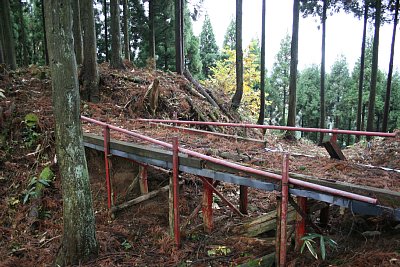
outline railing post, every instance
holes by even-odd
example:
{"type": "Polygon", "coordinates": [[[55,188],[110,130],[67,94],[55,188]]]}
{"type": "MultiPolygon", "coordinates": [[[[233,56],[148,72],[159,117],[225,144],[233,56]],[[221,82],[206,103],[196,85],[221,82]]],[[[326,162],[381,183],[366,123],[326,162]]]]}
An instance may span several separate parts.
{"type": "Polygon", "coordinates": [[[173,195],[174,217],[174,232],[175,242],[177,247],[180,247],[180,235],[179,218],[180,220],[179,213],[179,180],[178,182],[179,174],[179,154],[178,156],[179,150],[178,137],[174,137],[173,140],[173,195]]]}
{"type": "MultiPolygon", "coordinates": [[[[299,252],[304,241],[300,239],[304,236],[306,229],[306,221],[304,217],[300,214],[296,212],[296,223],[295,242],[295,250],[299,252]]],[[[303,197],[297,197],[297,204],[301,210],[304,214],[307,214],[307,207],[306,202],[307,204],[307,198],[303,197]]]]}
{"type": "Polygon", "coordinates": [[[289,196],[288,189],[288,182],[289,162],[289,158],[288,154],[284,154],[283,160],[282,181],[281,198],[282,196],[281,203],[281,227],[280,256],[280,263],[279,261],[280,266],[286,266],[287,243],[287,220],[288,200],[289,196]]]}
{"type": "Polygon", "coordinates": [[[110,169],[109,157],[110,155],[110,129],[107,125],[103,127],[104,147],[105,169],[106,173],[106,179],[107,199],[107,203],[108,209],[111,209],[111,188],[110,169]]]}
{"type": "Polygon", "coordinates": [[[280,266],[280,252],[281,244],[280,246],[281,240],[281,201],[281,195],[279,195],[276,197],[277,203],[276,207],[277,215],[276,220],[276,224],[275,249],[275,266],[280,266]]]}

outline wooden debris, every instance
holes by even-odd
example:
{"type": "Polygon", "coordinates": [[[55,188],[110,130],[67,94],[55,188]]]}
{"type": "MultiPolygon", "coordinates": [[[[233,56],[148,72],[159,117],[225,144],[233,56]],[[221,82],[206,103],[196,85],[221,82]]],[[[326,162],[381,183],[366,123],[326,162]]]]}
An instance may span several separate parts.
{"type": "Polygon", "coordinates": [[[111,213],[115,213],[121,210],[129,207],[135,205],[144,201],[152,198],[163,192],[167,192],[169,189],[169,185],[163,187],[158,190],[152,191],[145,195],[143,195],[132,200],[126,202],[122,204],[115,206],[111,208],[111,213]]]}
{"type": "Polygon", "coordinates": [[[146,93],[144,99],[148,101],[148,106],[150,109],[152,115],[154,116],[157,108],[158,106],[158,101],[160,92],[159,87],[159,79],[157,78],[155,78],[152,84],[150,84],[146,93]]]}
{"type": "Polygon", "coordinates": [[[184,76],[194,85],[195,89],[199,91],[207,100],[210,104],[217,108],[219,108],[218,104],[214,101],[201,85],[194,79],[190,72],[186,69],[184,71],[184,76]]]}
{"type": "MultiPolygon", "coordinates": [[[[199,118],[199,120],[206,121],[208,121],[207,116],[208,115],[203,114],[200,109],[197,108],[193,102],[190,97],[186,96],[186,99],[187,101],[198,116],[199,118]]],[[[215,128],[216,127],[210,126],[212,125],[207,125],[207,126],[211,132],[217,132],[215,128]]]]}

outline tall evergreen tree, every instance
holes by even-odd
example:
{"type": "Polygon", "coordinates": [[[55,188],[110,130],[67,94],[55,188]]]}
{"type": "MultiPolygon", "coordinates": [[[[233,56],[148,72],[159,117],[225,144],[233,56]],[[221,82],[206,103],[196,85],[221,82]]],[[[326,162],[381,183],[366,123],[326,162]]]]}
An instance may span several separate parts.
{"type": "Polygon", "coordinates": [[[257,123],[261,125],[265,124],[264,123],[265,115],[265,70],[266,72],[265,65],[265,25],[266,13],[265,15],[266,9],[266,1],[262,0],[262,26],[261,33],[262,31],[261,44],[261,52],[260,56],[261,60],[260,67],[260,108],[259,117],[257,123]]]}
{"type": "Polygon", "coordinates": [[[243,0],[236,0],[236,56],[236,90],[234,96],[233,96],[231,105],[233,109],[238,109],[240,105],[242,99],[243,93],[243,59],[242,36],[242,16],[243,4],[243,0]]]}
{"type": "Polygon", "coordinates": [[[124,43],[124,58],[129,61],[130,61],[130,46],[129,27],[129,17],[130,17],[129,13],[128,4],[128,0],[123,0],[123,25],[124,43]]]}
{"type": "Polygon", "coordinates": [[[155,41],[155,0],[149,0],[149,24],[148,22],[149,28],[148,38],[149,44],[149,51],[148,62],[149,62],[151,66],[150,67],[154,69],[156,68],[156,64],[155,41]]]}
{"type": "Polygon", "coordinates": [[[82,64],[83,60],[83,49],[82,34],[81,27],[80,6],[80,0],[76,0],[71,2],[73,14],[73,28],[74,44],[76,60],[78,65],[82,64]]]}
{"type": "Polygon", "coordinates": [[[11,69],[16,69],[16,59],[15,42],[12,29],[12,24],[10,10],[9,0],[0,0],[0,16],[1,40],[3,51],[4,56],[4,60],[7,66],[11,69]]]}
{"type": "Polygon", "coordinates": [[[92,0],[80,0],[81,17],[83,37],[83,48],[84,54],[82,67],[81,74],[83,82],[82,99],[89,101],[96,103],[100,100],[99,85],[99,74],[97,62],[97,48],[95,26],[93,4],[92,0]]]}
{"type": "Polygon", "coordinates": [[[218,46],[217,46],[211,22],[208,15],[206,14],[204,22],[202,26],[202,30],[200,36],[200,54],[202,65],[202,73],[205,78],[212,74],[210,70],[213,67],[215,67],[215,64],[218,57],[218,46]]]}
{"type": "Polygon", "coordinates": [[[383,120],[382,127],[382,132],[386,132],[388,128],[389,111],[391,92],[391,87],[393,71],[394,50],[395,46],[396,31],[398,22],[399,2],[399,0],[396,0],[395,7],[394,6],[395,12],[394,17],[392,38],[390,58],[388,75],[386,88],[386,92],[385,103],[383,120]]]}
{"type": "MultiPolygon", "coordinates": [[[[297,77],[298,51],[298,45],[299,23],[299,0],[294,0],[293,9],[292,37],[291,42],[291,51],[290,72],[289,95],[289,102],[288,113],[287,126],[295,127],[296,111],[296,99],[297,77]]],[[[288,135],[292,135],[289,132],[288,135]]]]}
{"type": "MultiPolygon", "coordinates": [[[[366,40],[367,30],[368,15],[369,5],[368,0],[364,0],[363,25],[363,30],[362,45],[361,49],[360,68],[359,76],[358,89],[357,115],[356,128],[356,130],[360,131],[362,130],[361,123],[362,119],[363,87],[364,81],[365,59],[366,40]]],[[[360,137],[356,135],[356,140],[358,141],[360,137]]]]}
{"type": "Polygon", "coordinates": [[[228,46],[229,49],[234,50],[235,50],[236,46],[236,22],[234,18],[232,18],[229,24],[226,32],[224,36],[223,47],[225,50],[228,46]]]}
{"type": "Polygon", "coordinates": [[[110,0],[110,7],[111,23],[110,27],[111,33],[111,57],[110,64],[111,68],[119,69],[123,69],[124,67],[122,60],[121,53],[121,36],[120,19],[120,15],[119,0],[110,0]]]}
{"type": "Polygon", "coordinates": [[[175,0],[174,11],[175,9],[175,22],[174,20],[175,26],[175,58],[176,72],[179,74],[183,74],[184,64],[184,53],[183,48],[184,50],[183,40],[184,36],[183,35],[183,26],[184,28],[183,19],[184,21],[183,16],[184,4],[183,0],[175,0]]]}
{"type": "Polygon", "coordinates": [[[290,64],[291,60],[291,55],[290,48],[291,38],[288,33],[280,42],[280,48],[275,58],[275,62],[273,63],[273,67],[271,76],[270,80],[271,90],[269,96],[269,100],[272,102],[269,113],[270,118],[273,119],[282,125],[286,124],[285,123],[286,115],[287,98],[289,87],[290,64]]]}
{"type": "MultiPolygon", "coordinates": [[[[367,131],[374,131],[375,103],[376,94],[377,80],[378,68],[379,42],[379,38],[381,19],[381,0],[377,0],[375,4],[376,4],[375,9],[376,10],[375,15],[375,24],[374,29],[375,27],[373,46],[372,64],[371,71],[371,83],[369,99],[368,112],[367,127],[367,131]]],[[[368,136],[367,139],[371,139],[368,136]]]]}
{"type": "Polygon", "coordinates": [[[74,52],[72,28],[72,16],[71,7],[62,0],[49,0],[45,2],[46,26],[52,77],[53,97],[55,124],[55,136],[57,157],[62,179],[63,209],[63,232],[62,241],[54,266],[76,265],[88,260],[97,255],[98,247],[95,230],[95,220],[88,173],[83,143],[83,136],[80,119],[80,104],[77,73],[77,67],[74,52]]]}

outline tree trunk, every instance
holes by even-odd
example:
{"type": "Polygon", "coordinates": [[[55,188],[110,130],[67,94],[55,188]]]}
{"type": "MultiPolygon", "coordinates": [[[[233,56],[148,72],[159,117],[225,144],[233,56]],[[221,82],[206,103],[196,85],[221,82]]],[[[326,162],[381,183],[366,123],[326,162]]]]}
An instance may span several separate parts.
{"type": "Polygon", "coordinates": [[[53,102],[55,121],[55,135],[57,156],[62,180],[63,206],[63,221],[64,227],[61,247],[55,261],[55,265],[61,266],[78,264],[88,260],[97,255],[98,251],[98,245],[95,232],[95,221],[87,166],[83,144],[82,130],[80,120],[80,104],[77,74],[77,67],[74,52],[72,29],[72,17],[71,6],[66,4],[64,0],[45,0],[45,14],[47,22],[46,28],[51,66],[53,94],[53,102]]]}
{"type": "Polygon", "coordinates": [[[25,24],[23,10],[24,2],[20,1],[19,6],[19,16],[20,30],[21,28],[20,35],[20,40],[22,48],[22,58],[21,65],[25,67],[27,67],[29,64],[28,41],[27,43],[26,28],[25,30],[26,25],[25,24]]]}
{"type": "Polygon", "coordinates": [[[124,58],[128,61],[130,61],[130,46],[129,39],[130,41],[129,34],[129,15],[128,4],[128,0],[123,0],[123,17],[124,21],[123,23],[124,41],[124,58]]]}
{"type": "Polygon", "coordinates": [[[106,62],[109,62],[109,58],[108,41],[108,13],[107,4],[107,0],[104,0],[103,3],[103,13],[105,18],[104,21],[105,40],[105,52],[106,62]]]}
{"type": "Polygon", "coordinates": [[[121,52],[121,42],[120,17],[119,0],[110,0],[110,4],[111,26],[111,59],[110,64],[111,68],[118,69],[124,69],[124,66],[122,61],[121,52]]]}
{"type": "Polygon", "coordinates": [[[175,0],[175,50],[176,54],[175,58],[176,66],[176,72],[179,74],[183,74],[184,67],[183,56],[183,44],[182,46],[183,35],[182,26],[183,28],[182,21],[182,17],[183,1],[181,0],[175,0]]]}
{"type": "Polygon", "coordinates": [[[0,0],[0,28],[2,28],[2,40],[4,56],[4,60],[8,68],[15,70],[17,66],[16,64],[16,60],[15,41],[13,36],[11,18],[9,0],[0,0]]]}
{"type": "Polygon", "coordinates": [[[42,22],[44,37],[43,35],[44,41],[43,54],[43,58],[45,62],[45,65],[49,65],[49,58],[47,45],[47,41],[46,24],[44,2],[44,0],[41,0],[42,18],[42,22]]]}
{"type": "MultiPolygon", "coordinates": [[[[325,53],[326,33],[327,5],[327,0],[324,0],[323,3],[322,25],[322,37],[321,58],[321,68],[320,87],[320,128],[325,128],[325,53]]],[[[321,144],[323,143],[324,133],[320,133],[320,137],[319,142],[321,144]]]]}
{"type": "Polygon", "coordinates": [[[74,47],[77,64],[80,65],[83,63],[83,57],[82,36],[81,26],[80,9],[80,0],[74,0],[76,1],[71,1],[72,5],[73,17],[73,27],[74,47]]]}
{"type": "Polygon", "coordinates": [[[287,92],[285,88],[283,90],[283,99],[282,114],[282,120],[281,125],[284,125],[285,123],[286,106],[287,99],[286,101],[287,96],[287,92]]]}
{"type": "MultiPolygon", "coordinates": [[[[370,91],[368,111],[367,126],[367,131],[373,131],[374,129],[375,104],[376,92],[377,83],[378,63],[378,58],[379,38],[379,34],[381,18],[381,0],[376,1],[377,6],[376,7],[375,24],[375,28],[373,44],[372,69],[371,67],[371,86],[370,91]]],[[[371,139],[370,137],[367,137],[367,141],[371,139]]]]}
{"type": "Polygon", "coordinates": [[[97,52],[96,37],[94,21],[94,15],[93,4],[92,0],[80,0],[82,29],[83,34],[83,43],[84,55],[82,69],[81,74],[83,81],[82,97],[86,100],[96,103],[100,100],[99,87],[99,75],[97,61],[97,52]]]}
{"type": "MultiPolygon", "coordinates": [[[[363,109],[362,111],[363,106],[362,99],[364,78],[365,64],[365,56],[366,38],[367,32],[368,10],[368,4],[366,0],[365,2],[364,13],[363,32],[361,53],[360,66],[359,84],[358,89],[358,96],[357,117],[357,125],[356,127],[357,131],[361,131],[361,127],[362,123],[361,122],[363,118],[362,115],[363,109]]],[[[356,141],[360,141],[360,136],[356,135],[356,141]]]]}
{"type": "Polygon", "coordinates": [[[391,50],[388,75],[387,81],[386,92],[384,111],[382,127],[382,132],[386,132],[388,129],[388,123],[389,111],[391,92],[391,86],[393,71],[393,63],[394,55],[395,41],[397,24],[398,22],[399,0],[396,0],[395,9],[395,16],[393,30],[392,37],[391,50]]]}
{"type": "Polygon", "coordinates": [[[236,90],[234,95],[232,99],[232,103],[231,105],[233,109],[237,110],[240,105],[243,93],[243,60],[242,37],[242,16],[243,0],[236,0],[236,90]]]}
{"type": "MultiPolygon", "coordinates": [[[[291,42],[291,52],[290,73],[289,96],[288,119],[287,126],[295,126],[296,108],[296,91],[297,83],[296,85],[297,77],[298,51],[298,44],[299,22],[299,0],[294,0],[293,11],[292,39],[291,42]]],[[[290,135],[293,133],[287,133],[290,135]]]]}
{"type": "Polygon", "coordinates": [[[149,0],[149,47],[149,55],[148,64],[151,69],[156,69],[155,49],[155,36],[154,17],[154,12],[155,14],[154,6],[155,0],[149,0]]]}
{"type": "Polygon", "coordinates": [[[260,80],[261,78],[260,85],[260,111],[258,120],[258,124],[262,125],[264,124],[265,114],[265,8],[266,10],[265,4],[266,6],[265,0],[262,0],[262,22],[261,53],[261,69],[260,80]]]}

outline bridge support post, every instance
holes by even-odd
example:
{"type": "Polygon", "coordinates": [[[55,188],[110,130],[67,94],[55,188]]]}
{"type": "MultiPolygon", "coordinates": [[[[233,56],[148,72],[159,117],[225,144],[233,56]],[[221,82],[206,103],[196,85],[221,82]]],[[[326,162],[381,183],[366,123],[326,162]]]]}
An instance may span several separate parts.
{"type": "Polygon", "coordinates": [[[204,178],[209,182],[207,183],[203,183],[203,191],[202,208],[203,218],[204,228],[205,232],[210,233],[212,232],[213,226],[213,212],[212,208],[213,198],[213,191],[210,185],[211,183],[212,185],[212,179],[210,178],[204,178]]]}
{"type": "Polygon", "coordinates": [[[147,175],[148,167],[145,165],[140,165],[139,168],[139,172],[140,176],[139,183],[141,194],[147,194],[149,192],[148,188],[147,175]]]}
{"type": "Polygon", "coordinates": [[[239,209],[242,214],[248,214],[248,188],[249,187],[240,185],[240,202],[239,209]]]}
{"type": "MultiPolygon", "coordinates": [[[[304,217],[300,214],[296,212],[296,221],[295,240],[295,250],[299,252],[304,241],[300,239],[304,236],[304,235],[306,231],[306,221],[304,217]]],[[[307,198],[303,197],[297,197],[297,204],[302,212],[304,213],[302,214],[307,214],[307,198]]]]}
{"type": "Polygon", "coordinates": [[[106,179],[107,199],[107,203],[108,209],[111,209],[112,194],[110,172],[110,164],[109,160],[110,152],[110,129],[108,126],[104,126],[103,130],[104,146],[104,153],[105,165],[106,179]]]}

